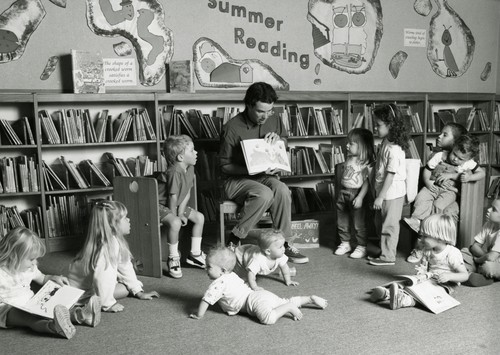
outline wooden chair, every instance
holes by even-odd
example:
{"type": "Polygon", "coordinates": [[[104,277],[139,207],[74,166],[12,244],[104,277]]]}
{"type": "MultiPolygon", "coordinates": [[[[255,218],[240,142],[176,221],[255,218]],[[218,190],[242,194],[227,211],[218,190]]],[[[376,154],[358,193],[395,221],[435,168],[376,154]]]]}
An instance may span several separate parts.
{"type": "MultiPolygon", "coordinates": [[[[220,245],[225,245],[225,240],[226,228],[236,224],[237,220],[236,218],[229,220],[231,216],[235,217],[238,213],[241,207],[241,206],[233,201],[229,200],[225,200],[220,203],[219,208],[219,241],[220,245]]],[[[259,222],[257,226],[272,225],[272,221],[270,217],[265,214],[259,222]]]]}
{"type": "MultiPolygon", "coordinates": [[[[158,277],[162,277],[162,261],[167,259],[162,253],[161,242],[161,224],[159,220],[158,201],[158,183],[156,179],[152,177],[125,177],[119,176],[114,178],[113,182],[114,190],[114,199],[123,203],[127,208],[131,226],[131,232],[127,239],[137,267],[137,273],[144,276],[158,277]]],[[[196,180],[192,189],[189,204],[192,208],[197,209],[196,180]]]]}

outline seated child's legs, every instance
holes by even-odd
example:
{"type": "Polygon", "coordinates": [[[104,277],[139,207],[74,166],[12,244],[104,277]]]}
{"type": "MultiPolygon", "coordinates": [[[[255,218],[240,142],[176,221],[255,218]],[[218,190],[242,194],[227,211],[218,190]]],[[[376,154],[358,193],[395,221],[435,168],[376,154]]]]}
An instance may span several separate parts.
{"type": "Polygon", "coordinates": [[[57,334],[65,338],[69,339],[73,337],[76,331],[75,327],[72,324],[70,318],[69,310],[65,307],[59,305],[54,308],[54,319],[46,319],[20,310],[12,307],[7,313],[5,322],[7,327],[26,327],[31,328],[34,332],[57,334]]]}
{"type": "Polygon", "coordinates": [[[445,209],[451,205],[452,203],[456,201],[456,193],[452,191],[442,191],[437,197],[434,201],[433,205],[434,209],[434,213],[443,213],[445,209]]]}
{"type": "Polygon", "coordinates": [[[452,203],[443,210],[443,213],[452,217],[456,224],[457,222],[458,224],[459,216],[459,205],[457,201],[455,201],[452,203]]]}
{"type": "Polygon", "coordinates": [[[469,273],[476,272],[477,272],[477,269],[476,264],[474,261],[473,256],[468,248],[463,248],[462,247],[461,252],[464,262],[466,268],[469,273]]]}
{"type": "Polygon", "coordinates": [[[427,187],[423,187],[416,196],[414,204],[414,210],[412,214],[412,217],[422,220],[431,214],[434,201],[437,196],[437,194],[430,191],[427,187]]]}

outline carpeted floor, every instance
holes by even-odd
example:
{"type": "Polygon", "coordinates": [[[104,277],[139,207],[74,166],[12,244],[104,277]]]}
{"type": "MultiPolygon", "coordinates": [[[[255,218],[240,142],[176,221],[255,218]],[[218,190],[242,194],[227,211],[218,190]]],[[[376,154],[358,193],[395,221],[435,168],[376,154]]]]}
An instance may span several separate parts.
{"type": "MultiPolygon", "coordinates": [[[[70,341],[37,334],[25,329],[1,329],[0,334],[0,353],[7,354],[237,354],[469,354],[498,354],[500,347],[499,329],[500,325],[500,282],[484,288],[461,287],[456,295],[461,305],[437,316],[421,308],[410,308],[391,311],[387,306],[370,303],[367,292],[373,287],[392,280],[395,274],[412,273],[413,265],[406,263],[401,255],[396,266],[373,267],[367,264],[366,260],[353,260],[346,257],[334,256],[329,248],[302,250],[312,260],[308,264],[296,265],[298,287],[288,287],[277,278],[260,278],[258,284],[284,297],[315,294],[329,300],[329,307],[324,310],[303,308],[304,318],[299,322],[284,317],[273,326],[264,326],[244,315],[226,316],[217,306],[211,307],[203,320],[188,319],[188,314],[196,308],[206,288],[210,282],[204,270],[184,267],[182,279],[177,280],[167,277],[159,279],[141,277],[146,290],[157,290],[162,297],[148,302],[130,298],[120,301],[126,307],[124,312],[116,314],[103,313],[101,324],[96,328],[78,326],[76,336],[70,341]]],[[[44,257],[39,267],[47,272],[60,273],[69,256],[65,254],[57,253],[44,257]]]]}

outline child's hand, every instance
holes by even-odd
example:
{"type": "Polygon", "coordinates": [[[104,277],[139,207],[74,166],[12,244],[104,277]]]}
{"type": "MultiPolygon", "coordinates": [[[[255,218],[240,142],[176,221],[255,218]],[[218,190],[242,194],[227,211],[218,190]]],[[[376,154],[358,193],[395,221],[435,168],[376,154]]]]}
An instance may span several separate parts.
{"type": "Polygon", "coordinates": [[[358,209],[362,207],[363,199],[357,196],[353,199],[352,204],[354,209],[358,209]]]}
{"type": "Polygon", "coordinates": [[[472,174],[471,172],[467,170],[468,171],[466,171],[461,174],[460,173],[460,178],[461,182],[466,182],[470,181],[472,174]]]}
{"type": "Polygon", "coordinates": [[[191,314],[190,313],[189,318],[194,319],[196,319],[199,320],[203,318],[201,317],[196,314],[191,314]]]}
{"type": "Polygon", "coordinates": [[[184,216],[182,216],[180,217],[181,223],[181,225],[184,226],[187,224],[188,220],[188,218],[184,216]]]}
{"type": "Polygon", "coordinates": [[[419,265],[415,266],[416,274],[418,275],[422,275],[427,273],[427,265],[420,263],[419,265]]]}
{"type": "Polygon", "coordinates": [[[116,303],[107,310],[105,310],[105,312],[109,312],[114,313],[120,312],[124,310],[124,306],[118,303],[116,303]]]}
{"type": "Polygon", "coordinates": [[[69,281],[67,278],[67,277],[59,275],[52,275],[48,277],[48,280],[50,280],[56,283],[61,286],[68,285],[69,285],[69,281]]]}
{"type": "Polygon", "coordinates": [[[373,209],[376,210],[381,210],[382,208],[383,203],[384,199],[380,197],[377,197],[374,202],[373,205],[373,209]]]}
{"type": "Polygon", "coordinates": [[[454,182],[451,180],[446,180],[442,182],[441,187],[442,187],[451,191],[458,192],[458,190],[455,186],[454,182]]]}
{"type": "Polygon", "coordinates": [[[438,190],[438,186],[433,183],[435,182],[431,182],[428,186],[425,186],[432,192],[437,192],[438,190]]]}
{"type": "Polygon", "coordinates": [[[299,282],[294,281],[290,280],[290,281],[285,282],[287,286],[298,286],[299,284],[299,282]]]}
{"type": "Polygon", "coordinates": [[[449,281],[450,281],[450,273],[448,272],[444,272],[446,273],[436,274],[432,277],[438,282],[441,283],[445,283],[449,281]]]}
{"type": "Polygon", "coordinates": [[[141,291],[134,296],[138,298],[138,299],[145,300],[150,300],[155,297],[158,298],[159,298],[159,296],[158,292],[155,291],[147,292],[148,293],[141,291]]]}

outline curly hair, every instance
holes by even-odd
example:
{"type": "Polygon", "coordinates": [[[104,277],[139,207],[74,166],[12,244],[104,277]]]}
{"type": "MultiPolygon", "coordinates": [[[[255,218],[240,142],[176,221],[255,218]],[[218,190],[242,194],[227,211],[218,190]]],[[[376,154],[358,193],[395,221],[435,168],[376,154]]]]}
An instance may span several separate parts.
{"type": "Polygon", "coordinates": [[[470,159],[473,159],[477,157],[479,153],[479,141],[477,137],[469,135],[464,135],[459,137],[456,141],[454,145],[454,149],[455,148],[463,154],[470,154],[470,159]]]}
{"type": "Polygon", "coordinates": [[[389,133],[387,137],[389,141],[402,147],[404,151],[408,151],[409,147],[409,143],[410,137],[408,127],[399,108],[394,104],[385,104],[376,107],[373,112],[375,118],[380,120],[386,124],[389,128],[389,133]]]}
{"type": "Polygon", "coordinates": [[[458,123],[454,122],[448,122],[443,128],[449,127],[450,128],[454,138],[456,140],[463,135],[467,134],[468,132],[466,128],[462,125],[458,123]]]}

